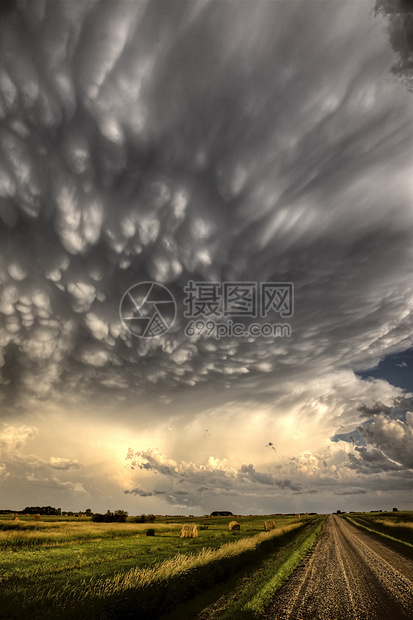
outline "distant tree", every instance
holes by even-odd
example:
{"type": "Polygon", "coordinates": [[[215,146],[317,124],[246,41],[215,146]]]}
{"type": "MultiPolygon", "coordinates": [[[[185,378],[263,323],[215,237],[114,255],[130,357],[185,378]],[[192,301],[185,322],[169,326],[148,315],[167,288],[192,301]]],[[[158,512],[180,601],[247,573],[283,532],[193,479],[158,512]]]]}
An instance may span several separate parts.
{"type": "Polygon", "coordinates": [[[92,520],[94,522],[98,522],[96,523],[104,522],[105,520],[105,515],[104,515],[100,513],[95,513],[94,515],[93,513],[92,520]]]}
{"type": "Polygon", "coordinates": [[[122,510],[117,510],[114,512],[112,512],[109,509],[104,515],[99,513],[95,513],[92,518],[93,522],[126,522],[127,517],[129,512],[122,510]]]}
{"type": "Polygon", "coordinates": [[[134,523],[145,523],[146,521],[146,516],[147,515],[143,514],[142,515],[134,517],[133,520],[134,523]]]}
{"type": "Polygon", "coordinates": [[[155,515],[151,514],[145,515],[147,514],[142,514],[142,515],[134,517],[133,522],[138,523],[151,523],[155,522],[155,515]]]}
{"type": "Polygon", "coordinates": [[[92,510],[89,508],[87,508],[85,512],[86,516],[92,516],[92,510]]]}
{"type": "Polygon", "coordinates": [[[20,511],[20,514],[27,514],[34,515],[32,514],[49,515],[60,515],[61,513],[61,509],[59,508],[55,508],[51,506],[30,506],[32,507],[27,507],[20,511]]]}
{"type": "Polygon", "coordinates": [[[394,512],[398,512],[398,508],[395,507],[391,510],[394,512]]]}

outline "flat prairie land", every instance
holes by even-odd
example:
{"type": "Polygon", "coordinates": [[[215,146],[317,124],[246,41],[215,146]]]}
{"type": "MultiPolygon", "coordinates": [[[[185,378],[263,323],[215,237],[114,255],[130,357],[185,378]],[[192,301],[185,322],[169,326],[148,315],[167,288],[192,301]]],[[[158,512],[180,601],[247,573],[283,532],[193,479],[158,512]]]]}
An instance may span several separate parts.
{"type": "Polygon", "coordinates": [[[228,531],[228,524],[234,517],[159,518],[155,523],[95,523],[85,518],[67,518],[63,521],[55,517],[44,517],[36,521],[29,517],[20,517],[20,521],[14,521],[8,515],[0,517],[0,617],[10,619],[27,617],[38,618],[122,618],[129,614],[137,618],[157,618],[172,611],[180,603],[214,587],[217,582],[226,580],[249,565],[253,565],[292,542],[301,532],[309,530],[318,518],[313,516],[278,515],[254,517],[235,517],[241,526],[240,531],[228,531]],[[179,538],[183,523],[195,523],[198,527],[198,538],[179,538]],[[264,520],[274,520],[275,529],[268,532],[264,531],[264,520]],[[155,536],[145,536],[148,529],[155,530],[155,536]]]}
{"type": "Polygon", "coordinates": [[[22,618],[64,620],[97,619],[102,620],[132,618],[140,620],[300,620],[352,620],[356,618],[410,620],[413,606],[413,512],[377,512],[324,516],[279,515],[240,517],[157,518],[155,523],[93,523],[91,519],[46,517],[36,521],[28,517],[13,522],[11,515],[0,517],[0,618],[10,620],[22,618]],[[197,524],[198,536],[194,538],[180,538],[181,526],[186,523],[197,524]],[[228,531],[228,523],[235,519],[240,525],[240,530],[228,531]],[[263,531],[266,520],[274,521],[275,529],[263,531]],[[154,535],[146,536],[147,529],[154,529],[154,535]]]}

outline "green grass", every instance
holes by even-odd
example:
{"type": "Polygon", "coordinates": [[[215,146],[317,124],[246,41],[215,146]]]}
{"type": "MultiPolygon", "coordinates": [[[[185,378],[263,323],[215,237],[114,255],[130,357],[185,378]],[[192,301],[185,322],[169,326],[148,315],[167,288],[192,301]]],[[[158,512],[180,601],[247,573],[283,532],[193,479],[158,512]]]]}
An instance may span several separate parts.
{"type": "MultiPolygon", "coordinates": [[[[241,532],[229,532],[227,528],[231,518],[197,519],[159,519],[154,524],[114,523],[96,523],[78,518],[59,522],[55,518],[45,517],[42,521],[23,520],[17,523],[0,518],[0,618],[19,618],[30,614],[32,618],[60,617],[95,617],[93,609],[100,609],[99,619],[104,617],[106,607],[112,607],[112,617],[118,605],[120,599],[133,607],[143,592],[144,598],[155,601],[145,618],[156,608],[157,592],[168,586],[170,592],[168,605],[174,607],[173,590],[180,587],[180,596],[191,596],[201,586],[208,585],[208,580],[200,577],[201,572],[205,577],[210,565],[237,567],[241,556],[245,557],[274,534],[262,532],[265,517],[237,518],[241,525],[241,532]],[[199,537],[192,539],[179,539],[182,522],[197,522],[199,537]],[[155,537],[145,537],[147,528],[155,528],[155,537]],[[184,576],[188,585],[183,588],[181,583],[184,576]],[[77,605],[79,610],[73,615],[72,611],[77,605]],[[148,599],[148,587],[151,593],[148,599]]],[[[297,527],[297,520],[292,516],[272,516],[277,526],[297,527]]]]}
{"type": "Polygon", "coordinates": [[[313,547],[322,530],[325,520],[325,516],[315,519],[295,535],[292,542],[280,546],[259,568],[243,579],[231,592],[224,595],[219,600],[204,611],[201,616],[202,620],[250,620],[264,618],[267,610],[277,590],[283,585],[313,547]]]}
{"type": "Polygon", "coordinates": [[[355,525],[359,527],[389,540],[393,540],[413,549],[413,511],[402,511],[404,512],[362,513],[352,513],[349,515],[344,515],[346,519],[355,525]]]}

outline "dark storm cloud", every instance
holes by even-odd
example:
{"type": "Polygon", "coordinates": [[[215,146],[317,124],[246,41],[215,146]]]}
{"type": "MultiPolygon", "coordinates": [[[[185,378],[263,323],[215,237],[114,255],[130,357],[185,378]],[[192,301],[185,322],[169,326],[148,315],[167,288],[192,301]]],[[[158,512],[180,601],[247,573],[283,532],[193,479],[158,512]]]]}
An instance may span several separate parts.
{"type": "Polygon", "coordinates": [[[370,451],[365,447],[356,447],[355,450],[359,456],[353,454],[349,454],[349,459],[350,463],[349,468],[354,470],[358,473],[362,473],[366,474],[377,473],[385,471],[399,471],[404,468],[399,464],[391,460],[380,450],[374,449],[370,451]]]}
{"type": "Polygon", "coordinates": [[[361,433],[359,429],[355,429],[347,433],[338,434],[334,435],[330,440],[334,442],[343,441],[357,445],[366,445],[366,441],[361,433]]]}
{"type": "Polygon", "coordinates": [[[403,396],[394,398],[391,406],[388,406],[379,401],[370,406],[364,404],[358,407],[358,411],[360,411],[362,418],[370,418],[381,414],[393,417],[403,417],[404,412],[411,410],[413,406],[412,399],[403,396]]]}
{"type": "Polygon", "coordinates": [[[358,488],[354,488],[356,489],[348,490],[341,490],[334,493],[334,495],[342,496],[351,495],[355,495],[366,494],[367,491],[364,489],[358,488]]]}
{"type": "Polygon", "coordinates": [[[384,351],[401,350],[411,335],[412,266],[410,253],[413,222],[408,187],[412,130],[411,115],[404,91],[385,77],[391,57],[381,33],[380,17],[372,20],[367,3],[279,2],[134,1],[44,2],[36,1],[11,4],[0,24],[0,214],[0,277],[2,285],[0,335],[4,407],[32,407],[34,398],[74,404],[140,402],[143,406],[156,397],[168,398],[205,387],[207,395],[231,384],[244,393],[278,377],[292,379],[306,373],[322,374],[333,367],[363,367],[382,357],[384,351]],[[184,337],[183,289],[188,280],[293,281],[296,295],[292,339],[230,338],[220,341],[184,337]],[[166,284],[178,300],[178,319],[168,335],[147,342],[132,336],[121,324],[118,309],[122,295],[133,283],[152,279],[166,284]]]}
{"type": "Polygon", "coordinates": [[[387,459],[391,459],[395,463],[399,464],[407,468],[413,468],[413,414],[410,413],[408,423],[398,420],[392,420],[382,416],[377,417],[372,421],[359,428],[360,432],[369,444],[385,455],[387,459]]]}
{"type": "Polygon", "coordinates": [[[349,468],[364,474],[394,471],[401,472],[404,468],[413,469],[413,415],[411,411],[411,400],[402,396],[394,399],[391,407],[379,401],[370,406],[364,405],[358,407],[362,417],[370,418],[356,429],[348,433],[333,436],[332,441],[336,442],[341,441],[354,443],[354,453],[348,455],[349,463],[349,468]]]}
{"type": "Polygon", "coordinates": [[[358,409],[361,413],[361,417],[370,417],[376,415],[378,415],[382,413],[388,415],[392,412],[392,408],[387,406],[380,402],[375,403],[372,407],[365,405],[361,405],[358,409]]]}
{"type": "Polygon", "coordinates": [[[252,464],[248,465],[242,465],[238,474],[239,480],[249,480],[264,485],[276,486],[282,489],[290,489],[296,491],[300,491],[300,486],[294,483],[289,479],[282,479],[284,480],[274,479],[273,475],[257,472],[252,464]]]}
{"type": "MultiPolygon", "coordinates": [[[[131,469],[137,467],[148,472],[161,474],[166,477],[172,498],[187,496],[192,505],[199,500],[199,493],[205,491],[210,495],[231,494],[235,496],[252,494],[253,495],[271,496],[277,490],[301,491],[301,485],[293,482],[287,478],[281,478],[256,470],[253,464],[244,464],[237,468],[223,461],[219,461],[211,457],[204,465],[199,465],[192,462],[170,460],[158,450],[150,449],[148,450],[134,452],[129,449],[127,459],[130,463],[131,469]],[[180,489],[178,485],[185,485],[185,490],[180,489]]],[[[147,496],[146,492],[136,489],[124,492],[147,496]]]]}
{"type": "MultiPolygon", "coordinates": [[[[248,497],[250,502],[259,497],[261,502],[285,502],[296,496],[304,496],[307,502],[311,495],[366,495],[370,493],[394,491],[409,493],[412,488],[412,471],[385,454],[382,450],[373,447],[355,446],[354,451],[345,453],[344,459],[337,444],[333,444],[335,448],[324,455],[328,462],[323,470],[318,463],[322,455],[307,453],[296,458],[292,458],[274,468],[275,473],[262,472],[252,464],[237,466],[225,460],[220,461],[211,457],[202,464],[180,460],[171,459],[158,450],[130,451],[129,459],[133,468],[139,467],[148,478],[159,473],[167,484],[168,491],[165,495],[166,502],[184,507],[192,506],[204,511],[210,509],[223,497],[232,498],[235,503],[247,507],[243,502],[248,497]]],[[[138,488],[132,491],[124,491],[146,497],[151,496],[152,492],[142,492],[138,488]]]]}
{"type": "Polygon", "coordinates": [[[130,494],[142,497],[151,497],[157,495],[163,495],[167,492],[165,491],[160,491],[156,490],[150,491],[146,491],[139,489],[134,489],[130,490],[125,490],[124,493],[126,494],[130,494]]]}

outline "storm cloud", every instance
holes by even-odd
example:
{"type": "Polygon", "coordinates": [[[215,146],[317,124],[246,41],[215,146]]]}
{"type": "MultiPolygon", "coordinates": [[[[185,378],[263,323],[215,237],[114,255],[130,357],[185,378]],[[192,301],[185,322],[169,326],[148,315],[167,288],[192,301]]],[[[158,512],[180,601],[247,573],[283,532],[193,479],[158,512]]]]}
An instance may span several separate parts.
{"type": "MultiPolygon", "coordinates": [[[[85,1],[36,0],[10,3],[0,18],[0,403],[5,421],[21,429],[8,440],[17,447],[48,427],[37,415],[60,416],[59,433],[73,416],[80,428],[90,420],[105,427],[115,422],[145,436],[146,446],[139,444],[135,479],[116,478],[123,493],[149,499],[163,493],[141,490],[138,473],[188,481],[187,505],[200,506],[201,487],[235,494],[269,487],[291,493],[309,489],[304,474],[296,479],[281,459],[279,472],[263,470],[287,455],[301,463],[306,450],[316,454],[322,472],[322,451],[341,425],[347,434],[365,417],[373,420],[358,428],[369,448],[351,448],[348,471],[411,469],[411,424],[388,418],[393,398],[404,398],[402,391],[383,381],[362,381],[353,373],[378,364],[385,356],[411,347],[413,300],[411,153],[413,130],[410,93],[388,71],[394,59],[384,31],[385,20],[365,2],[232,2],[225,0],[85,1]],[[288,319],[292,336],[209,337],[206,333],[185,334],[185,287],[190,282],[291,282],[294,286],[294,315],[288,319]],[[150,281],[165,285],[177,301],[176,319],[168,333],[147,340],[136,337],[122,323],[119,308],[124,293],[135,284],[150,281]],[[278,428],[282,447],[249,456],[244,450],[249,432],[262,447],[278,428]],[[294,423],[301,422],[310,439],[294,438],[294,423]],[[212,467],[208,457],[227,463],[223,469],[212,467]],[[191,461],[195,443],[199,446],[199,461],[191,461]]],[[[86,455],[71,457],[45,455],[41,465],[61,473],[74,470],[86,455]]],[[[91,479],[79,468],[75,473],[93,496],[91,479]]],[[[279,323],[279,314],[264,319],[279,323]]]]}

